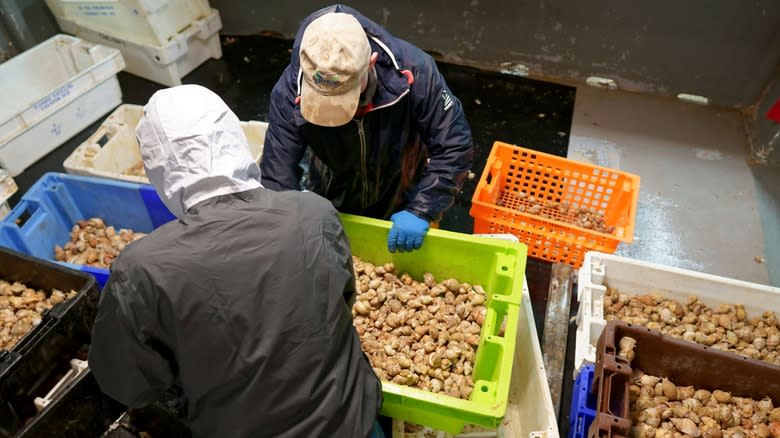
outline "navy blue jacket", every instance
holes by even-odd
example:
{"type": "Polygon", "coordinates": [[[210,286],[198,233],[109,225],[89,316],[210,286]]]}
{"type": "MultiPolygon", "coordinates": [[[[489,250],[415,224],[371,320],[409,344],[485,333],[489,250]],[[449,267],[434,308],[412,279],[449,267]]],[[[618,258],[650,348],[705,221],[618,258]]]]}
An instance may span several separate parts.
{"type": "Polygon", "coordinates": [[[444,211],[452,205],[455,194],[460,190],[473,158],[472,136],[460,102],[450,91],[431,56],[407,42],[392,36],[380,26],[349,7],[335,5],[316,12],[304,20],[293,45],[291,61],[272,91],[268,126],[261,165],[262,185],[273,190],[300,190],[303,170],[299,163],[308,163],[308,171],[302,186],[325,197],[340,211],[387,219],[395,211],[406,209],[429,221],[438,221],[444,211]],[[310,22],[327,12],[344,12],[355,16],[365,29],[373,52],[378,52],[376,91],[372,101],[373,109],[358,118],[340,127],[323,127],[308,123],[302,116],[296,99],[300,94],[299,50],[303,31],[310,22]]]}

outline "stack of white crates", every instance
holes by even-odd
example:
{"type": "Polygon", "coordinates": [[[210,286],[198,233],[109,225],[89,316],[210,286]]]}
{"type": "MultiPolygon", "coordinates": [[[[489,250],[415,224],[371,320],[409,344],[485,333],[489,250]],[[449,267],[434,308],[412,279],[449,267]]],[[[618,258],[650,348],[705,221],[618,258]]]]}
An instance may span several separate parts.
{"type": "Polygon", "coordinates": [[[211,8],[207,0],[114,0],[110,1],[80,0],[46,0],[61,29],[80,38],[117,48],[122,52],[128,72],[167,86],[180,85],[182,77],[210,58],[219,59],[222,55],[218,32],[223,27],[218,12],[211,8]]]}

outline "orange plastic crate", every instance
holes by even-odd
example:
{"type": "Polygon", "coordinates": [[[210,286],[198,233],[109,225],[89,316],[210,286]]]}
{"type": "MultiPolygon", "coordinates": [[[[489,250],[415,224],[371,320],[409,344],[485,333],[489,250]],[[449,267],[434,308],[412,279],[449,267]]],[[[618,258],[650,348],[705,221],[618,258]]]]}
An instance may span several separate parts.
{"type": "MultiPolygon", "coordinates": [[[[511,233],[527,245],[529,256],[553,262],[566,263],[576,268],[581,266],[586,252],[592,250],[613,254],[620,242],[630,243],[633,239],[640,180],[639,176],[616,170],[579,162],[501,142],[495,142],[473,197],[470,214],[474,219],[474,233],[511,233]],[[556,210],[549,219],[517,210],[520,205],[530,206],[529,200],[518,197],[520,191],[543,201],[567,202],[575,208],[593,208],[602,214],[607,225],[615,227],[613,233],[603,233],[571,224],[556,210]]],[[[568,219],[575,219],[571,214],[568,219]]]]}

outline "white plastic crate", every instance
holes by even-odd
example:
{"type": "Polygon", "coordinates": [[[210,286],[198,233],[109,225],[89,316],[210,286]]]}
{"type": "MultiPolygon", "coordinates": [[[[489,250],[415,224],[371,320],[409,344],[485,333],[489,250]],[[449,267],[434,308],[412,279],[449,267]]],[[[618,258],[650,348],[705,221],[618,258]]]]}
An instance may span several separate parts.
{"type": "MultiPolygon", "coordinates": [[[[149,184],[148,178],[123,173],[142,161],[140,150],[135,133],[135,129],[143,114],[143,106],[137,105],[123,104],[116,109],[101,125],[98,130],[83,143],[77,147],[71,155],[64,161],[63,166],[67,173],[88,176],[95,176],[107,178],[149,184]]],[[[264,122],[250,121],[240,123],[248,141],[252,155],[258,163],[262,156],[264,140],[268,124],[264,122]]]]}
{"type": "Polygon", "coordinates": [[[222,55],[218,31],[223,27],[217,10],[212,9],[208,15],[191,23],[188,27],[172,37],[166,44],[158,45],[139,43],[117,37],[112,34],[103,32],[63,17],[56,17],[59,25],[62,30],[84,39],[116,48],[122,52],[128,72],[167,86],[181,85],[181,78],[210,58],[219,59],[222,55]]]}
{"type": "Polygon", "coordinates": [[[716,307],[721,304],[742,304],[750,317],[760,316],[764,311],[772,311],[780,315],[780,288],[773,287],[671,267],[649,263],[597,252],[588,252],[579,273],[578,285],[579,308],[577,318],[577,326],[574,370],[578,371],[585,362],[595,363],[598,340],[606,324],[604,317],[603,299],[608,286],[628,295],[650,294],[658,292],[670,298],[683,302],[691,295],[697,296],[701,302],[710,307],[716,307]]]}
{"type": "Polygon", "coordinates": [[[537,331],[527,282],[524,280],[523,293],[514,364],[509,396],[509,401],[504,421],[499,428],[499,437],[538,438],[557,438],[559,434],[556,417],[556,413],[553,407],[548,381],[537,331]]]}
{"type": "Polygon", "coordinates": [[[11,210],[7,200],[19,189],[11,176],[4,170],[0,168],[0,220],[5,218],[11,210]]]}
{"type": "Polygon", "coordinates": [[[455,435],[427,427],[416,425],[410,425],[412,430],[407,432],[407,424],[403,420],[393,419],[392,426],[392,433],[391,438],[498,438],[498,433],[496,429],[490,430],[477,427],[471,427],[468,424],[462,433],[455,435]]]}
{"type": "Polygon", "coordinates": [[[208,0],[45,0],[54,17],[71,21],[83,26],[120,38],[143,44],[163,45],[193,22],[208,15],[211,11],[208,0]]]}
{"type": "Polygon", "coordinates": [[[119,50],[100,45],[96,45],[67,35],[57,35],[0,65],[0,94],[2,101],[0,108],[0,166],[7,170],[12,176],[16,176],[36,161],[121,103],[121,92],[116,74],[126,66],[119,50]]]}
{"type": "MultiPolygon", "coordinates": [[[[524,279],[520,318],[518,325],[517,346],[510,387],[508,405],[504,420],[498,429],[497,437],[540,438],[557,438],[559,434],[555,412],[553,408],[551,395],[534,317],[527,281],[524,279]]],[[[478,234],[478,236],[519,242],[517,236],[510,234],[478,234]]],[[[490,432],[475,432],[473,438],[481,438],[479,434],[485,435],[490,432]]]]}

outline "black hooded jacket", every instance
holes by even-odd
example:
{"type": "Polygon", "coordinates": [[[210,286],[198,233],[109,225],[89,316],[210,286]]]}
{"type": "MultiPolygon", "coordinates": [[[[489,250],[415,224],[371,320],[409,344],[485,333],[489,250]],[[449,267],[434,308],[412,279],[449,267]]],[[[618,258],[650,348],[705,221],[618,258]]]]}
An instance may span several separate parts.
{"type": "Polygon", "coordinates": [[[189,209],[186,214],[128,246],[113,263],[108,283],[102,293],[89,359],[90,366],[103,392],[133,408],[153,403],[172,384],[180,385],[186,395],[191,428],[196,436],[228,438],[251,437],[368,437],[382,401],[381,386],[361,348],[345,298],[355,292],[350,247],[336,211],[328,201],[312,193],[290,192],[277,193],[263,188],[211,198],[189,209]]]}

